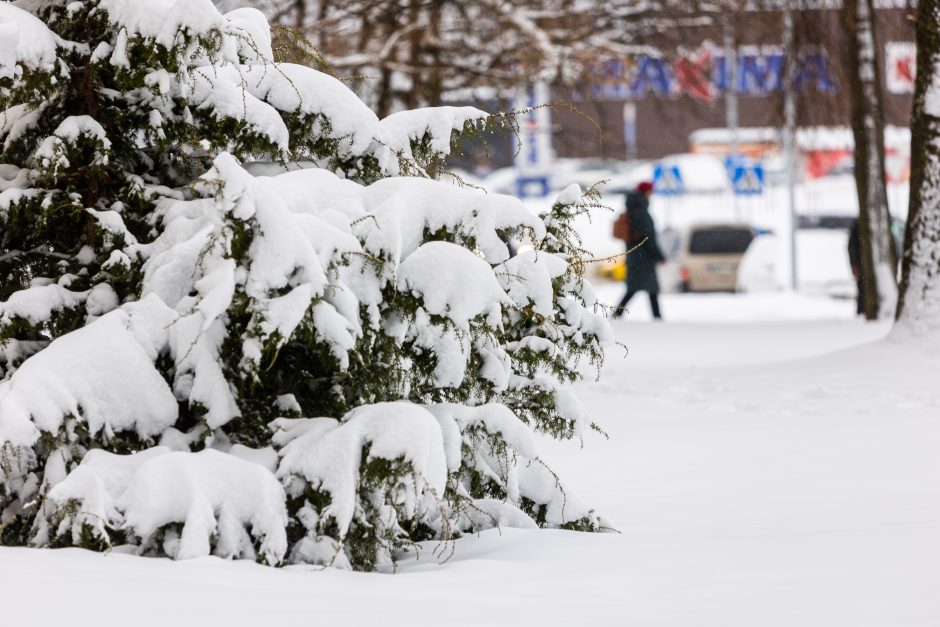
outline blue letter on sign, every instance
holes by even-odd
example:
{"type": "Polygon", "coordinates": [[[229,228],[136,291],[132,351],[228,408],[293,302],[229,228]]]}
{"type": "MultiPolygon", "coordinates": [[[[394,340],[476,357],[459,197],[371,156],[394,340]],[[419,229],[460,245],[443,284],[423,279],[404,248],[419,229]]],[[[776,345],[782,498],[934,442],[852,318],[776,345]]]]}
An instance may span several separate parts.
{"type": "Polygon", "coordinates": [[[807,55],[800,59],[797,65],[794,84],[797,90],[802,89],[807,82],[811,85],[815,84],[817,90],[823,92],[829,92],[835,89],[834,84],[829,74],[827,54],[819,52],[807,55]]]}
{"type": "Polygon", "coordinates": [[[639,98],[645,95],[650,89],[656,96],[668,96],[671,92],[671,83],[667,69],[667,65],[662,58],[652,58],[644,55],[639,58],[637,74],[630,88],[632,98],[639,98]]]}
{"type": "Polygon", "coordinates": [[[761,95],[780,90],[782,86],[783,64],[783,55],[778,53],[766,55],[740,55],[740,66],[738,91],[743,94],[754,95],[761,95]]]}

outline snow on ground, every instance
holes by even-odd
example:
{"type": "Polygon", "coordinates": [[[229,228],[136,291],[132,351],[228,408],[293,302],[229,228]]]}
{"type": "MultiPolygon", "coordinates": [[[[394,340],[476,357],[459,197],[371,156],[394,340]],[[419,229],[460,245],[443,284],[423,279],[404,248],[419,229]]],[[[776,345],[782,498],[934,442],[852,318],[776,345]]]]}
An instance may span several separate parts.
{"type": "MultiPolygon", "coordinates": [[[[545,458],[575,492],[613,521],[622,533],[601,535],[504,529],[462,539],[448,563],[439,566],[428,544],[421,560],[402,562],[396,576],[298,568],[275,569],[210,557],[180,562],[69,550],[0,549],[0,603],[6,624],[125,625],[130,616],[136,626],[213,624],[231,626],[323,624],[362,625],[575,625],[692,627],[934,626],[940,623],[940,391],[935,384],[940,358],[886,337],[888,326],[852,320],[852,303],[797,296],[667,295],[663,301],[666,323],[647,322],[642,293],[615,330],[631,353],[611,355],[603,380],[580,387],[579,396],[611,436],[609,442],[593,434],[583,445],[544,443],[545,458]]],[[[600,290],[607,302],[620,296],[616,285],[600,290]]]]}
{"type": "MultiPolygon", "coordinates": [[[[641,292],[627,305],[627,322],[614,322],[619,339],[628,347],[627,364],[635,364],[637,370],[656,369],[701,368],[775,362],[824,354],[882,338],[887,333],[883,325],[869,325],[853,320],[856,301],[780,292],[745,295],[725,293],[683,294],[661,294],[659,298],[664,319],[666,328],[660,332],[646,324],[652,320],[647,294],[641,292]],[[635,330],[640,322],[643,333],[635,330]],[[707,341],[711,337],[720,338],[715,341],[707,341]]],[[[623,284],[607,282],[596,285],[599,301],[609,307],[615,306],[625,291],[623,284]]],[[[609,356],[608,373],[624,358],[615,353],[609,356]]],[[[605,374],[602,380],[616,379],[617,375],[605,374]]]]}
{"type": "MultiPolygon", "coordinates": [[[[846,320],[852,318],[856,309],[855,300],[833,298],[822,295],[780,292],[771,292],[742,295],[725,292],[687,294],[659,294],[664,316],[670,321],[695,323],[712,322],[778,322],[808,320],[846,320]],[[670,310],[666,316],[667,305],[670,310]]],[[[599,301],[609,307],[615,306],[626,291],[623,282],[602,281],[596,280],[594,285],[599,301]]],[[[631,300],[627,307],[629,320],[651,321],[648,296],[641,292],[631,300]]]]}

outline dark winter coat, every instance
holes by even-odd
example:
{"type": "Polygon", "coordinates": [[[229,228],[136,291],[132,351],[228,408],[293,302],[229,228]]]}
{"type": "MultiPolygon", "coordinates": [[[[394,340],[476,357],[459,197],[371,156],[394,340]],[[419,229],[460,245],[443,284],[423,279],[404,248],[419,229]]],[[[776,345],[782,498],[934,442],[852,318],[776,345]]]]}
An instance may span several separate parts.
{"type": "Polygon", "coordinates": [[[627,196],[626,208],[629,215],[631,240],[627,242],[627,250],[636,249],[628,253],[626,262],[627,266],[627,286],[630,291],[646,291],[652,293],[659,293],[659,285],[655,266],[665,258],[658,244],[654,222],[649,211],[649,201],[645,195],[634,193],[627,196]]]}

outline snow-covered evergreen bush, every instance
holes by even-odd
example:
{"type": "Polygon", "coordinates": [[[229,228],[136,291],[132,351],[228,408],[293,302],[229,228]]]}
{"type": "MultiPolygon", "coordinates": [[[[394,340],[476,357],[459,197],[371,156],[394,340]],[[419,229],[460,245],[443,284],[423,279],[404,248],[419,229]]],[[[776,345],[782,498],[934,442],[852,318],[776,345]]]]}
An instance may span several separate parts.
{"type": "Polygon", "coordinates": [[[565,491],[556,475],[538,458],[532,431],[578,438],[591,423],[566,386],[600,363],[611,333],[580,273],[580,252],[570,221],[593,201],[576,187],[565,191],[547,216],[535,217],[514,198],[456,187],[430,178],[459,136],[505,121],[469,107],[403,111],[380,120],[340,82],[310,68],[274,62],[266,20],[253,9],[220,15],[208,0],[24,0],[0,5],[0,341],[0,543],[100,548],[129,543],[142,553],[183,557],[207,554],[374,569],[391,565],[400,551],[500,524],[599,530],[605,523],[565,491]],[[511,259],[506,240],[524,237],[533,249],[511,259]]]}

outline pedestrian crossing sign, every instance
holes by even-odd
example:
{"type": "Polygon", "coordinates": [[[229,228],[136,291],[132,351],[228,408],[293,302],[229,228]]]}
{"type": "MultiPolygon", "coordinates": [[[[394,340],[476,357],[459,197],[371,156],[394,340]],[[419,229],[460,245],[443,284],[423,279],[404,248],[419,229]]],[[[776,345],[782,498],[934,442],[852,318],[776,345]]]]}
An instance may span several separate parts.
{"type": "Polygon", "coordinates": [[[653,174],[653,180],[655,192],[661,195],[680,195],[684,193],[684,186],[680,170],[677,165],[667,166],[660,164],[655,164],[653,174]]]}
{"type": "Polygon", "coordinates": [[[763,167],[758,164],[739,164],[734,169],[732,175],[732,186],[735,194],[740,195],[759,195],[763,193],[765,182],[765,175],[763,167]]]}

